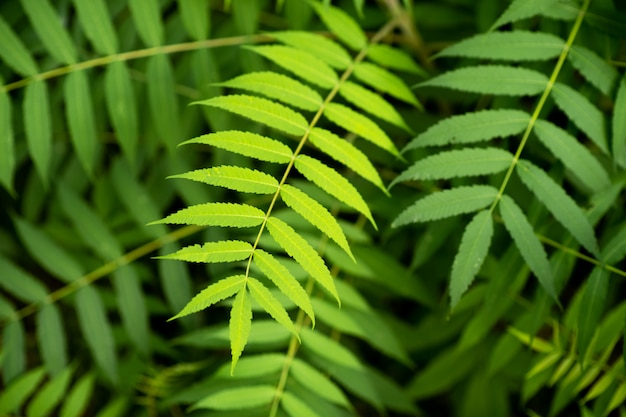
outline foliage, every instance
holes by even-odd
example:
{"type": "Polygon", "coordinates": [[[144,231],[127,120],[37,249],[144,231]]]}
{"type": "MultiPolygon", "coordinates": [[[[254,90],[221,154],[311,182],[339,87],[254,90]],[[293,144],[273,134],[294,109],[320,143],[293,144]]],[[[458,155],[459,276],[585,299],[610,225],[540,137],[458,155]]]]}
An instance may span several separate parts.
{"type": "Polygon", "coordinates": [[[24,0],[0,5],[0,171],[3,214],[0,232],[1,415],[343,416],[356,415],[624,415],[624,352],[626,305],[620,298],[626,253],[626,222],[623,212],[626,159],[626,78],[624,74],[626,10],[618,1],[350,1],[124,1],[80,0],[56,2],[24,0]]]}

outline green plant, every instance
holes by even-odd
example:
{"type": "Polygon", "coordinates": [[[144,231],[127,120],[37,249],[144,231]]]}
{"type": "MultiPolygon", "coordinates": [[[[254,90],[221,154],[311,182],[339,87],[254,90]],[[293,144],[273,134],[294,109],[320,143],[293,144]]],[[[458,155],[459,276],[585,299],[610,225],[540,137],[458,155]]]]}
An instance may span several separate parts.
{"type": "Polygon", "coordinates": [[[0,237],[0,317],[2,329],[0,415],[336,416],[351,415],[606,415],[624,412],[623,344],[625,305],[619,297],[626,245],[623,201],[626,161],[626,79],[623,74],[625,21],[623,5],[609,0],[514,2],[455,0],[439,2],[287,1],[63,1],[56,4],[23,0],[18,5],[0,4],[0,181],[5,189],[0,237]]]}

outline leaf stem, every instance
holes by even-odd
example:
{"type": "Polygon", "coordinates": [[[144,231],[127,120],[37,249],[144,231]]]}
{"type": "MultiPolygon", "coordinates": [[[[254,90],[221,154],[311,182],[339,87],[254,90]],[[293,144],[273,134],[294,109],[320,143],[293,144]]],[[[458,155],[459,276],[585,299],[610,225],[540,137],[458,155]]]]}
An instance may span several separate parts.
{"type": "Polygon", "coordinates": [[[521,141],[518,147],[511,163],[506,173],[501,186],[497,195],[489,210],[492,213],[500,200],[512,175],[512,173],[518,162],[522,152],[535,124],[556,81],[564,63],[570,48],[576,37],[591,0],[586,0],[579,11],[577,18],[552,73],[547,85],[542,94],[530,119],[521,141]]]}

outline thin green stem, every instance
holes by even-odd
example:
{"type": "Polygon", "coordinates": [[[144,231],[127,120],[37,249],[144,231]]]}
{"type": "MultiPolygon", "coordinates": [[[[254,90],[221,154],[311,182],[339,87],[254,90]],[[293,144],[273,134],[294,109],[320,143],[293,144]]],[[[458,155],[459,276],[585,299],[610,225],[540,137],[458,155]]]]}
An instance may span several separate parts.
{"type": "Polygon", "coordinates": [[[97,58],[75,64],[57,68],[49,71],[34,75],[0,87],[6,92],[23,87],[35,81],[46,80],[68,74],[76,71],[80,71],[95,67],[107,65],[116,61],[126,61],[158,55],[163,54],[168,54],[196,50],[229,46],[240,45],[250,43],[258,43],[272,41],[271,37],[267,35],[255,35],[253,36],[239,36],[182,43],[130,51],[126,52],[97,58]]]}
{"type": "Polygon", "coordinates": [[[537,104],[528,124],[521,141],[518,147],[511,163],[506,173],[500,189],[490,208],[490,212],[492,213],[500,200],[508,184],[514,170],[520,158],[522,152],[531,133],[535,123],[544,107],[546,101],[549,96],[561,70],[570,49],[577,35],[590,2],[590,0],[586,0],[579,11],[577,18],[557,62],[545,89],[537,104]]]}
{"type": "Polygon", "coordinates": [[[11,320],[20,320],[38,311],[40,307],[43,303],[54,303],[72,294],[83,287],[89,285],[102,278],[110,274],[120,267],[130,263],[160,248],[166,244],[177,241],[198,231],[204,228],[197,226],[185,226],[159,238],[149,242],[105,264],[63,287],[51,293],[43,301],[32,303],[19,310],[12,316],[11,320]]]}

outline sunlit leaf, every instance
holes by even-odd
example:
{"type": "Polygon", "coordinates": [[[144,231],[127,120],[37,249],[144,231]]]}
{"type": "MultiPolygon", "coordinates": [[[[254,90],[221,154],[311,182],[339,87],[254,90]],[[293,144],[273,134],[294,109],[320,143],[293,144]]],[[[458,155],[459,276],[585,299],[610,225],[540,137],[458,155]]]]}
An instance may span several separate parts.
{"type": "Polygon", "coordinates": [[[67,367],[64,371],[49,381],[39,390],[26,409],[26,415],[34,417],[43,417],[49,415],[53,410],[61,401],[65,394],[70,382],[73,372],[73,367],[67,367]]]}
{"type": "Polygon", "coordinates": [[[246,281],[246,277],[243,275],[237,275],[224,278],[217,282],[210,285],[199,293],[176,315],[169,320],[173,320],[205,309],[212,305],[237,293],[242,289],[246,281]]]}
{"type": "Polygon", "coordinates": [[[361,81],[376,90],[381,91],[416,107],[421,109],[421,105],[410,89],[401,78],[389,71],[377,65],[367,62],[360,62],[354,68],[354,76],[361,81]]]}
{"type": "Polygon", "coordinates": [[[219,186],[242,192],[261,194],[274,194],[278,189],[278,181],[272,176],[262,172],[252,169],[234,166],[220,166],[216,167],[197,170],[182,174],[173,175],[168,178],[184,178],[212,185],[219,186]]]}
{"type": "Polygon", "coordinates": [[[299,338],[298,334],[294,325],[286,310],[282,305],[262,283],[253,277],[248,277],[247,282],[247,286],[252,296],[257,303],[279,323],[287,329],[293,334],[299,338]]]}
{"type": "Polygon", "coordinates": [[[162,223],[171,224],[190,224],[206,226],[245,227],[250,227],[259,225],[264,221],[265,213],[257,208],[246,204],[224,203],[206,203],[185,208],[160,220],[156,221],[150,224],[158,224],[162,223]]]}
{"type": "Polygon", "coordinates": [[[231,366],[231,375],[233,374],[237,363],[243,351],[248,340],[251,329],[252,314],[250,301],[247,290],[243,289],[236,296],[232,306],[229,323],[229,335],[232,359],[231,366]]]}
{"type": "Polygon", "coordinates": [[[311,4],[326,26],[343,42],[351,48],[357,50],[363,49],[367,43],[367,39],[363,31],[358,23],[353,18],[340,8],[329,5],[322,5],[316,2],[311,2],[311,4]]]}
{"type": "Polygon", "coordinates": [[[302,50],[306,50],[332,67],[338,69],[346,69],[350,64],[352,59],[346,50],[342,46],[330,39],[316,34],[302,31],[280,31],[276,32],[271,32],[271,36],[286,44],[302,50]]]}

